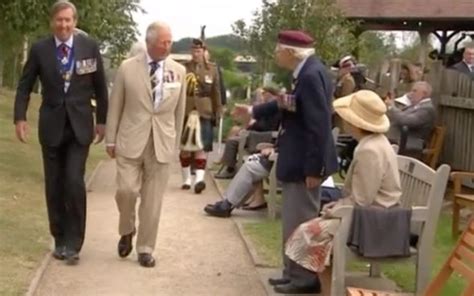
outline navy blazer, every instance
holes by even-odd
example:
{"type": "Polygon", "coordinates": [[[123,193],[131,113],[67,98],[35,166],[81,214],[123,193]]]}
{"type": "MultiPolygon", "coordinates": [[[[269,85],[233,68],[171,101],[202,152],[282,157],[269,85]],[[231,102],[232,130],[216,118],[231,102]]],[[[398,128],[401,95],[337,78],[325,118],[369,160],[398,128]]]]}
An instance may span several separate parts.
{"type": "MultiPolygon", "coordinates": [[[[318,58],[311,56],[306,61],[298,75],[293,91],[296,101],[296,112],[282,111],[281,129],[277,141],[278,156],[277,169],[277,178],[284,182],[302,182],[308,176],[325,178],[338,170],[336,150],[331,131],[332,94],[333,90],[332,82],[326,69],[318,58]]],[[[257,119],[280,111],[277,102],[274,101],[253,107],[253,116],[257,119]]]]}

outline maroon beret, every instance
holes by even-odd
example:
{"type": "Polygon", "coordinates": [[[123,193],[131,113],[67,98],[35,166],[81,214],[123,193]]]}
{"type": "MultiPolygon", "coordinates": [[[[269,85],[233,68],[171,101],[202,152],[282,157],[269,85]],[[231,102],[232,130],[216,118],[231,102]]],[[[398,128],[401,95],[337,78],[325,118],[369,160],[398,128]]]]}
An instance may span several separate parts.
{"type": "Polygon", "coordinates": [[[286,31],[281,31],[278,35],[278,41],[280,44],[298,47],[305,48],[312,48],[314,42],[313,38],[306,33],[302,31],[292,30],[284,30],[286,31]]]}

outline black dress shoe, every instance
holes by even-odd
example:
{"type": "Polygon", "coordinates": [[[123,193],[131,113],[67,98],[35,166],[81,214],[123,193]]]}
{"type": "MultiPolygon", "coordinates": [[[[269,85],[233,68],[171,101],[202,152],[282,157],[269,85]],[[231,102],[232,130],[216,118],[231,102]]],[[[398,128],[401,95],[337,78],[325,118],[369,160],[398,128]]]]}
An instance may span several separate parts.
{"type": "Polygon", "coordinates": [[[227,200],[223,200],[223,201],[216,202],[215,204],[211,205],[207,205],[204,209],[204,211],[208,214],[212,216],[226,218],[231,216],[231,213],[233,209],[232,204],[230,204],[227,200]]]}
{"type": "Polygon", "coordinates": [[[118,253],[121,258],[124,258],[128,256],[131,252],[133,248],[132,239],[136,232],[136,230],[133,231],[133,232],[127,235],[125,235],[121,236],[121,237],[118,244],[118,253]]]}
{"type": "Polygon", "coordinates": [[[266,202],[263,203],[263,204],[256,206],[243,206],[242,208],[243,210],[252,211],[257,211],[262,210],[267,208],[268,206],[266,202]]]}
{"type": "Polygon", "coordinates": [[[201,182],[197,182],[194,187],[194,190],[196,194],[200,194],[206,187],[206,185],[204,181],[199,181],[201,182]]]}
{"type": "Polygon", "coordinates": [[[65,260],[67,265],[77,265],[79,262],[79,256],[78,252],[74,250],[69,250],[67,248],[64,254],[65,260]]]}
{"type": "Polygon", "coordinates": [[[181,187],[182,190],[190,190],[191,189],[191,185],[187,184],[183,184],[181,187]]]}
{"type": "Polygon", "coordinates": [[[155,260],[153,256],[151,254],[147,253],[142,253],[138,255],[138,260],[140,265],[144,267],[150,268],[155,266],[155,260]]]}
{"type": "Polygon", "coordinates": [[[65,247],[63,246],[57,246],[52,253],[53,258],[57,259],[58,260],[64,260],[65,258],[65,247]]]}
{"type": "Polygon", "coordinates": [[[288,284],[291,282],[290,279],[284,278],[270,278],[269,277],[268,282],[271,286],[283,285],[288,284]]]}
{"type": "Polygon", "coordinates": [[[320,285],[298,286],[297,286],[290,282],[290,283],[282,285],[279,285],[274,287],[274,291],[277,293],[286,294],[316,294],[321,293],[321,290],[320,285]]]}

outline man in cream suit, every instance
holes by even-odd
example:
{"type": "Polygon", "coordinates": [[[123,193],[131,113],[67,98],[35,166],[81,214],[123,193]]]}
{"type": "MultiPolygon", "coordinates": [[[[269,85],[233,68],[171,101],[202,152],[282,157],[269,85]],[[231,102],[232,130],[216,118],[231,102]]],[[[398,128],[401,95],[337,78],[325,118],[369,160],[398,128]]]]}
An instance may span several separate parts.
{"type": "Polygon", "coordinates": [[[110,106],[107,118],[106,135],[107,152],[111,158],[116,158],[117,168],[117,186],[116,200],[120,214],[119,225],[120,240],[118,244],[119,257],[127,257],[132,251],[132,239],[136,232],[135,223],[135,206],[138,195],[140,197],[139,218],[140,224],[138,230],[137,245],[138,261],[142,267],[155,267],[155,260],[152,255],[155,245],[163,195],[169,178],[169,165],[179,148],[178,144],[183,125],[186,97],[185,68],[168,57],[172,46],[172,35],[168,25],[160,22],[154,22],[148,28],[146,34],[146,52],[124,61],[118,70],[110,99],[110,106]]]}

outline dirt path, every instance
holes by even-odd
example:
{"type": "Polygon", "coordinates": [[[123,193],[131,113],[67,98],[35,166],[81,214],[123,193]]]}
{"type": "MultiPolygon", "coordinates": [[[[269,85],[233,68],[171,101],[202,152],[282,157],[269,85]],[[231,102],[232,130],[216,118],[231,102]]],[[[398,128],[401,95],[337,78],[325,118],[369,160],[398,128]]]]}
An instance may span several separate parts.
{"type": "Polygon", "coordinates": [[[173,166],[169,186],[164,200],[156,250],[157,266],[151,270],[138,266],[135,253],[124,261],[117,257],[116,247],[118,239],[117,228],[118,215],[114,199],[115,166],[113,162],[109,161],[100,166],[91,184],[88,198],[88,219],[86,240],[81,256],[81,260],[78,266],[71,267],[52,259],[43,276],[35,295],[41,296],[66,295],[70,296],[79,295],[89,296],[96,295],[135,295],[139,296],[158,295],[266,295],[255,268],[234,223],[229,219],[218,219],[205,216],[202,210],[203,206],[218,199],[218,194],[211,181],[207,180],[208,188],[203,195],[198,196],[191,193],[185,193],[179,189],[180,181],[180,174],[178,165],[173,166]]]}

